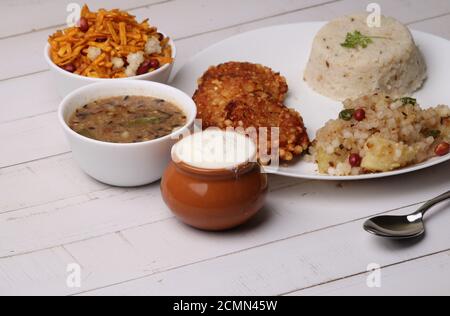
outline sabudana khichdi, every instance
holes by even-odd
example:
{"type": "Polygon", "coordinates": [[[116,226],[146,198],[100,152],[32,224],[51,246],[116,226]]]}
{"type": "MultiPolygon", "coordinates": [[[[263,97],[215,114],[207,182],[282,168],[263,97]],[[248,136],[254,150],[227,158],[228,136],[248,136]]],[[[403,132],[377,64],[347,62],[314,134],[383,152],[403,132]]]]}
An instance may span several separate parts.
{"type": "Polygon", "coordinates": [[[415,99],[409,98],[394,99],[382,94],[375,94],[357,99],[353,101],[348,100],[344,102],[344,109],[340,114],[338,119],[329,121],[323,128],[318,131],[317,136],[310,151],[313,159],[318,163],[320,173],[338,176],[355,175],[369,173],[386,172],[423,162],[435,156],[443,156],[449,154],[450,128],[450,108],[445,105],[440,105],[434,108],[422,109],[415,99]]]}

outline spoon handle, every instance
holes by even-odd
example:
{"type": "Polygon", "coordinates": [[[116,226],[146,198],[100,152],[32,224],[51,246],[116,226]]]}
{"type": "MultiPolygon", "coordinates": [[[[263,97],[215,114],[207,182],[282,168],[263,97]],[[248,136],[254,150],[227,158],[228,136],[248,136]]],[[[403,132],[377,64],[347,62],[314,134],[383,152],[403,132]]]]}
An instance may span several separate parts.
{"type": "Polygon", "coordinates": [[[450,198],[450,191],[447,191],[447,192],[429,201],[422,206],[414,215],[416,215],[421,214],[422,216],[435,205],[450,198]]]}

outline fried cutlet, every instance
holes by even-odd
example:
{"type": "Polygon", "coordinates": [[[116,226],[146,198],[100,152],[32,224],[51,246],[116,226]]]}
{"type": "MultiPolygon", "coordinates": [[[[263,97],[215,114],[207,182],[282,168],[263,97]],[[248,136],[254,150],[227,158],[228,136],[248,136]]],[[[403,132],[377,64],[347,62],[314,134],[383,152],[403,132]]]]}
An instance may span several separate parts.
{"type": "Polygon", "coordinates": [[[296,111],[289,109],[283,105],[288,89],[286,81],[280,74],[274,72],[269,68],[259,65],[247,63],[230,62],[209,69],[199,81],[199,87],[193,98],[197,105],[198,111],[198,118],[202,120],[203,128],[214,127],[224,128],[231,127],[257,128],[264,127],[280,127],[280,156],[281,160],[289,161],[306,150],[309,144],[309,140],[301,117],[296,111]]]}
{"type": "Polygon", "coordinates": [[[310,142],[304,126],[303,119],[297,111],[288,108],[280,103],[274,103],[262,98],[257,97],[250,95],[239,97],[229,103],[226,108],[226,120],[231,123],[233,127],[237,128],[242,127],[246,129],[253,126],[257,130],[261,127],[268,127],[267,137],[270,144],[271,139],[272,127],[279,127],[279,137],[280,159],[286,161],[291,161],[296,156],[301,154],[308,149],[310,142]]]}
{"type": "Polygon", "coordinates": [[[203,76],[200,80],[199,84],[205,83],[206,84],[210,81],[214,81],[228,78],[241,80],[243,93],[249,93],[257,91],[265,94],[269,97],[280,102],[284,102],[288,90],[288,86],[285,78],[278,73],[274,73],[270,68],[260,65],[248,63],[234,62],[229,62],[215,67],[211,67],[203,76]]]}
{"type": "Polygon", "coordinates": [[[194,100],[197,104],[198,112],[198,117],[203,120],[203,126],[206,128],[213,126],[224,128],[228,126],[225,123],[225,108],[228,103],[238,96],[252,94],[254,94],[274,102],[284,102],[288,87],[285,79],[268,68],[263,66],[246,63],[229,62],[216,67],[212,67],[199,79],[199,87],[194,96],[194,100]]]}

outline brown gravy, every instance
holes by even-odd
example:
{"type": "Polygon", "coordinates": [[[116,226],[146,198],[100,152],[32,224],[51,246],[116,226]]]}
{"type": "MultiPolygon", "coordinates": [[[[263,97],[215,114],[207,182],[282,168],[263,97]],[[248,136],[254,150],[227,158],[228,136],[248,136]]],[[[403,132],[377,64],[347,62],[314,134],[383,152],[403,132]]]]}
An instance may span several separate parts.
{"type": "Polygon", "coordinates": [[[69,127],[79,134],[89,138],[101,141],[115,143],[135,143],[153,140],[166,136],[185,125],[187,121],[186,114],[177,106],[167,101],[151,97],[137,96],[124,96],[122,97],[113,97],[96,101],[88,104],[76,110],[69,120],[69,127]]]}

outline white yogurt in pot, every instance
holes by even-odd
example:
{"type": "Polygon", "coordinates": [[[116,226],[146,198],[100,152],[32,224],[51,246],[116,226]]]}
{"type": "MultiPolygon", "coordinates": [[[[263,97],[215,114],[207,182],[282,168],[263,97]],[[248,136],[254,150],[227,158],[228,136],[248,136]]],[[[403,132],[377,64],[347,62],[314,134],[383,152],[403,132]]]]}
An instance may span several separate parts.
{"type": "Polygon", "coordinates": [[[242,134],[237,133],[233,131],[224,131],[216,129],[210,129],[205,131],[193,134],[183,139],[172,148],[172,158],[175,163],[184,163],[196,168],[217,170],[224,169],[233,169],[249,162],[256,162],[257,148],[254,142],[248,137],[242,134]]]}

